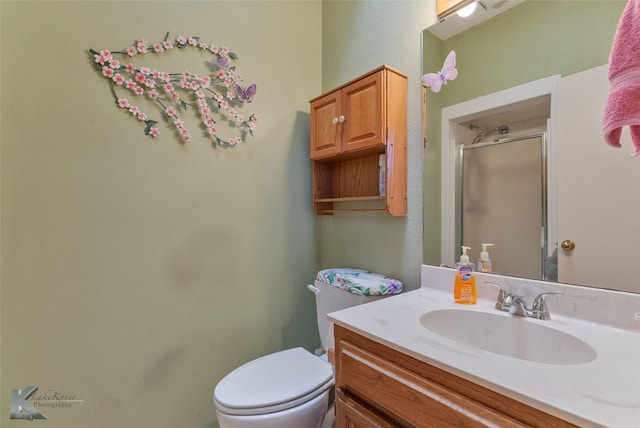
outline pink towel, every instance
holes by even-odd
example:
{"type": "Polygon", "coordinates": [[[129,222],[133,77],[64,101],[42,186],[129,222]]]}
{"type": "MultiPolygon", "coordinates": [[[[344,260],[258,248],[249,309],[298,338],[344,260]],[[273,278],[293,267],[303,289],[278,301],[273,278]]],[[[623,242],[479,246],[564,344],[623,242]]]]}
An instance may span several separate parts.
{"type": "Polygon", "coordinates": [[[640,0],[629,0],[622,14],[617,28],[609,61],[609,72],[610,90],[604,111],[603,120],[603,131],[606,142],[613,147],[621,147],[620,140],[622,127],[628,124],[633,145],[631,152],[632,157],[640,155],[640,0]]]}

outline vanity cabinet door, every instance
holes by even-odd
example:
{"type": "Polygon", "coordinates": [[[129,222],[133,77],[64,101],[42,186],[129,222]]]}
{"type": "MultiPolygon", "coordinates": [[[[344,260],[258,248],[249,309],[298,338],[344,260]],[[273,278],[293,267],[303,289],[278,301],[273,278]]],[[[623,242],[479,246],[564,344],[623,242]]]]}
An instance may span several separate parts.
{"type": "Polygon", "coordinates": [[[391,428],[395,426],[358,402],[345,395],[339,388],[336,392],[336,427],[363,428],[391,428]]]}
{"type": "Polygon", "coordinates": [[[565,421],[423,362],[339,326],[335,326],[335,345],[336,388],[338,392],[336,428],[347,427],[385,427],[390,425],[396,427],[434,427],[438,428],[457,427],[526,427],[555,428],[576,426],[565,421]]]}
{"type": "Polygon", "coordinates": [[[471,400],[456,392],[420,376],[398,365],[377,356],[348,342],[342,341],[337,357],[341,368],[338,373],[337,382],[346,393],[370,407],[375,407],[376,412],[394,421],[397,426],[413,427],[426,426],[443,427],[480,426],[521,427],[525,426],[510,418],[471,400]]]}

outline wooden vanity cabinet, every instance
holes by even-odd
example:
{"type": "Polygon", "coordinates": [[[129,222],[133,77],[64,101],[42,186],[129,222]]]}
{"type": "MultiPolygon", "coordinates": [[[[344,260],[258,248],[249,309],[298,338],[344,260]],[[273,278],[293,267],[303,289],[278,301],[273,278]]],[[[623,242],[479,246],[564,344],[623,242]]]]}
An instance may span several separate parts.
{"type": "Polygon", "coordinates": [[[390,67],[382,66],[346,84],[310,101],[310,156],[312,164],[313,206],[316,214],[331,214],[338,211],[383,211],[399,216],[406,215],[407,139],[407,76],[390,67]],[[372,209],[352,209],[334,210],[334,202],[348,202],[381,201],[383,206],[372,209]],[[378,174],[380,155],[385,155],[386,175],[386,193],[380,196],[378,174]]]}
{"type": "Polygon", "coordinates": [[[485,426],[514,427],[576,427],[574,425],[418,360],[336,325],[335,330],[336,404],[336,428],[409,427],[480,427],[485,426]]]}

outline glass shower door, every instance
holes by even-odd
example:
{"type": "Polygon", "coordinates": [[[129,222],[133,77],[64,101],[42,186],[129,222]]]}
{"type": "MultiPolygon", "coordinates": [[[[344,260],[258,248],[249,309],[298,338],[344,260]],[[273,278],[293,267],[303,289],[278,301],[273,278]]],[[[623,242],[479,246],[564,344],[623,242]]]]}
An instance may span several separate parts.
{"type": "Polygon", "coordinates": [[[471,247],[472,260],[475,264],[481,250],[481,243],[495,243],[490,250],[494,273],[540,279],[544,279],[544,262],[546,258],[546,172],[545,133],[533,136],[507,139],[494,142],[461,146],[460,205],[460,240],[458,248],[463,244],[471,247]]]}

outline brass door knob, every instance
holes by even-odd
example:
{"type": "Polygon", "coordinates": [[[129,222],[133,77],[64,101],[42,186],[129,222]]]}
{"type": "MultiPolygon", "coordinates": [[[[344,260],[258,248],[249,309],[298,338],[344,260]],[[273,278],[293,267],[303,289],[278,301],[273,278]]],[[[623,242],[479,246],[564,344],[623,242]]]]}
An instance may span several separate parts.
{"type": "Polygon", "coordinates": [[[575,248],[575,244],[573,241],[569,240],[565,240],[561,242],[561,248],[566,251],[571,251],[575,248]]]}

